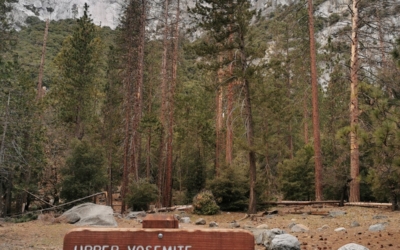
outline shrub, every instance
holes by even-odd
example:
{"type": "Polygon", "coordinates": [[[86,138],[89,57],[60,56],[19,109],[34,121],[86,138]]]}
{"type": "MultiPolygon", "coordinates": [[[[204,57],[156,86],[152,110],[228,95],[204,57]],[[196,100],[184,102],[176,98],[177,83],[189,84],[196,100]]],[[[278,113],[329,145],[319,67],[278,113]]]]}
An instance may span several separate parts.
{"type": "Polygon", "coordinates": [[[208,183],[208,187],[212,192],[215,196],[217,203],[223,211],[243,211],[247,208],[248,204],[248,197],[247,199],[248,191],[248,182],[245,174],[231,167],[229,167],[223,171],[222,171],[221,175],[208,183]]]}
{"type": "Polygon", "coordinates": [[[310,200],[314,199],[315,182],[314,177],[314,159],[313,161],[314,152],[313,147],[307,144],[305,147],[296,152],[295,158],[289,160],[285,160],[282,164],[279,165],[280,175],[280,179],[281,190],[284,195],[284,198],[290,200],[310,200]]]}
{"type": "Polygon", "coordinates": [[[218,205],[217,205],[213,195],[211,191],[205,190],[199,193],[194,197],[193,202],[194,213],[196,214],[203,215],[213,215],[218,213],[220,209],[218,205]]]}
{"type": "Polygon", "coordinates": [[[104,155],[101,149],[92,145],[87,141],[73,140],[71,154],[67,157],[66,164],[61,170],[62,177],[60,197],[68,201],[72,201],[76,199],[88,196],[101,191],[107,182],[106,170],[104,166],[104,155]]]}
{"type": "Polygon", "coordinates": [[[148,209],[148,205],[157,201],[158,195],[158,190],[156,185],[151,183],[146,179],[140,179],[138,182],[131,180],[128,189],[128,191],[126,199],[127,204],[134,210],[146,210],[148,209]]]}

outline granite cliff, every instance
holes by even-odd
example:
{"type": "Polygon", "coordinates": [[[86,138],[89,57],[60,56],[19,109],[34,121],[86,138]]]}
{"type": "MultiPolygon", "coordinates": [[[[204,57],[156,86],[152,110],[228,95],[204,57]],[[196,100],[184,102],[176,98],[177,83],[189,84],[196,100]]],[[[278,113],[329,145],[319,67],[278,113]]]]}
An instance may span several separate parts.
{"type": "MultiPolygon", "coordinates": [[[[113,29],[118,25],[122,7],[126,2],[126,0],[20,0],[16,3],[13,3],[14,10],[12,12],[15,25],[17,29],[25,24],[26,18],[30,16],[36,16],[43,21],[49,18],[52,20],[56,20],[80,17],[83,12],[83,8],[85,1],[89,6],[89,10],[95,24],[103,26],[108,26],[113,29]]],[[[328,16],[332,13],[338,13],[346,10],[350,0],[326,0],[320,7],[318,11],[319,15],[328,16]]],[[[266,14],[274,10],[279,5],[289,5],[300,0],[251,0],[252,5],[258,10],[262,10],[262,13],[266,14]]],[[[156,4],[161,0],[149,1],[151,6],[149,15],[154,17],[159,16],[160,8],[161,4],[156,4]]],[[[196,0],[187,0],[182,2],[182,9],[186,11],[186,6],[193,6],[196,0]]]]}

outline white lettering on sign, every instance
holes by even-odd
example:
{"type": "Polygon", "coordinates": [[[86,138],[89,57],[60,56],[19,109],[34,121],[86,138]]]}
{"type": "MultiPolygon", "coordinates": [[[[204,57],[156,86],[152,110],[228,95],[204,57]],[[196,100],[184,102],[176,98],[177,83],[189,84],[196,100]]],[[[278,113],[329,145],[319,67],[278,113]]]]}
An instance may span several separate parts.
{"type": "Polygon", "coordinates": [[[79,246],[75,245],[74,248],[74,250],[119,250],[119,246],[117,245],[85,245],[81,245],[79,246]]]}
{"type": "MultiPolygon", "coordinates": [[[[128,246],[128,249],[126,250],[188,250],[193,247],[189,245],[183,246],[185,245],[171,246],[165,246],[157,245],[153,246],[149,245],[145,246],[141,245],[135,245],[131,246],[128,246]]],[[[78,249],[73,249],[76,250],[78,249]]],[[[96,249],[91,249],[94,250],[96,249]]],[[[80,250],[79,248],[78,250],[80,250]]]]}
{"type": "MultiPolygon", "coordinates": [[[[127,250],[188,250],[193,247],[190,245],[184,245],[168,246],[154,245],[156,246],[148,245],[132,245],[134,246],[129,246],[128,245],[127,250]]],[[[118,245],[75,245],[73,250],[118,250],[120,249],[118,245]]]]}

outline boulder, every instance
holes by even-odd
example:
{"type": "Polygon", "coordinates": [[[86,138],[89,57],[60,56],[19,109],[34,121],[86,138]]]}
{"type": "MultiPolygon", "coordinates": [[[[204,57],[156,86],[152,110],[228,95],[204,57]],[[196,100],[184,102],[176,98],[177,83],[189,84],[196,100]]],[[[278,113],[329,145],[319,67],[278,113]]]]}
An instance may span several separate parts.
{"type": "Polygon", "coordinates": [[[213,221],[209,223],[209,227],[218,227],[218,224],[215,222],[213,221]]]}
{"type": "Polygon", "coordinates": [[[206,223],[205,219],[201,218],[200,218],[194,223],[197,225],[205,225],[206,223]]]}
{"type": "Polygon", "coordinates": [[[346,214],[346,211],[336,210],[338,211],[330,211],[329,214],[330,217],[334,217],[341,216],[346,214]]]}
{"type": "Polygon", "coordinates": [[[239,228],[240,226],[241,225],[237,222],[236,221],[232,221],[229,226],[231,227],[229,228],[239,228]]]}
{"type": "Polygon", "coordinates": [[[182,223],[187,223],[185,224],[191,223],[191,219],[188,217],[183,217],[181,218],[180,218],[179,222],[182,223]]]}
{"type": "Polygon", "coordinates": [[[338,250],[369,250],[369,249],[361,245],[353,243],[349,243],[351,244],[347,244],[339,248],[338,250]]]}
{"type": "Polygon", "coordinates": [[[336,232],[346,232],[347,231],[346,228],[342,227],[340,227],[333,230],[336,232]]]}
{"type": "Polygon", "coordinates": [[[317,229],[317,231],[323,231],[329,229],[329,226],[327,225],[323,225],[323,226],[317,229]]]}
{"type": "Polygon", "coordinates": [[[387,219],[388,217],[384,215],[376,215],[372,217],[374,218],[372,219],[377,219],[378,220],[383,219],[387,219]]]}
{"type": "Polygon", "coordinates": [[[117,223],[113,215],[113,210],[111,207],[103,205],[99,205],[92,203],[85,203],[74,207],[67,211],[62,214],[59,218],[69,223],[78,225],[83,226],[83,225],[88,226],[90,225],[95,226],[106,226],[117,227],[117,223]]]}
{"type": "Polygon", "coordinates": [[[291,227],[291,232],[297,232],[295,233],[304,232],[308,232],[310,229],[306,226],[302,224],[296,224],[291,227]]]}
{"type": "Polygon", "coordinates": [[[269,249],[272,250],[300,250],[300,245],[301,245],[297,238],[295,236],[288,234],[279,234],[281,235],[276,235],[272,240],[269,249]]]}
{"type": "Polygon", "coordinates": [[[384,223],[380,223],[378,224],[372,225],[369,227],[369,231],[375,232],[382,231],[385,229],[385,225],[384,223]]]}
{"type": "Polygon", "coordinates": [[[124,217],[127,219],[136,219],[145,217],[147,214],[146,212],[142,211],[133,211],[135,212],[130,212],[124,217]]]}
{"type": "Polygon", "coordinates": [[[261,224],[256,227],[258,229],[267,229],[270,227],[266,224],[261,224]]]}
{"type": "Polygon", "coordinates": [[[273,228],[275,229],[268,230],[264,230],[261,235],[262,240],[261,240],[263,245],[264,245],[268,250],[272,243],[272,240],[278,235],[286,234],[286,232],[285,231],[278,228],[273,228]]]}

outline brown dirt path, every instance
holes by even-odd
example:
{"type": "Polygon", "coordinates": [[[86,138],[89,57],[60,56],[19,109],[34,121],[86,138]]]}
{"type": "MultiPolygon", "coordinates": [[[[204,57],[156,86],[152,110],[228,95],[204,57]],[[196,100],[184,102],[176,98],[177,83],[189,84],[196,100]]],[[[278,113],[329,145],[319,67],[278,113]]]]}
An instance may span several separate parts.
{"type": "MultiPolygon", "coordinates": [[[[275,228],[280,228],[291,234],[296,236],[302,244],[300,248],[306,250],[323,249],[337,249],[342,246],[349,243],[355,243],[363,245],[372,250],[383,249],[400,249],[400,212],[394,212],[385,209],[373,208],[345,207],[343,208],[332,207],[320,209],[325,211],[340,210],[345,210],[346,214],[335,218],[325,217],[318,215],[309,215],[287,214],[289,208],[278,208],[280,214],[269,218],[263,217],[255,221],[248,218],[239,222],[241,227],[255,227],[261,224],[267,224],[270,229],[275,228]],[[292,223],[297,223],[302,224],[310,228],[310,231],[306,233],[291,233],[288,225],[292,223]],[[388,222],[387,226],[385,230],[381,232],[372,232],[368,231],[369,226],[381,222],[388,222]],[[333,230],[339,227],[345,227],[347,232],[336,232],[333,230]],[[350,226],[353,221],[357,221],[361,226],[352,228],[350,226]],[[382,219],[373,219],[377,214],[386,217],[382,219]],[[329,228],[319,231],[318,229],[325,225],[329,228]]],[[[16,224],[0,221],[0,250],[33,249],[62,249],[63,239],[65,234],[76,226],[63,223],[52,223],[48,221],[38,220],[29,222],[16,224]]],[[[180,224],[181,228],[208,228],[208,222],[215,221],[218,223],[220,228],[229,228],[231,222],[243,218],[245,213],[228,213],[224,212],[220,215],[210,216],[201,216],[188,214],[191,218],[192,224],[180,224]],[[207,225],[201,226],[194,225],[194,222],[201,217],[207,221],[207,225]]],[[[141,223],[134,220],[117,219],[119,228],[142,228],[141,223]]],[[[255,249],[265,249],[256,245],[255,249]]]]}

